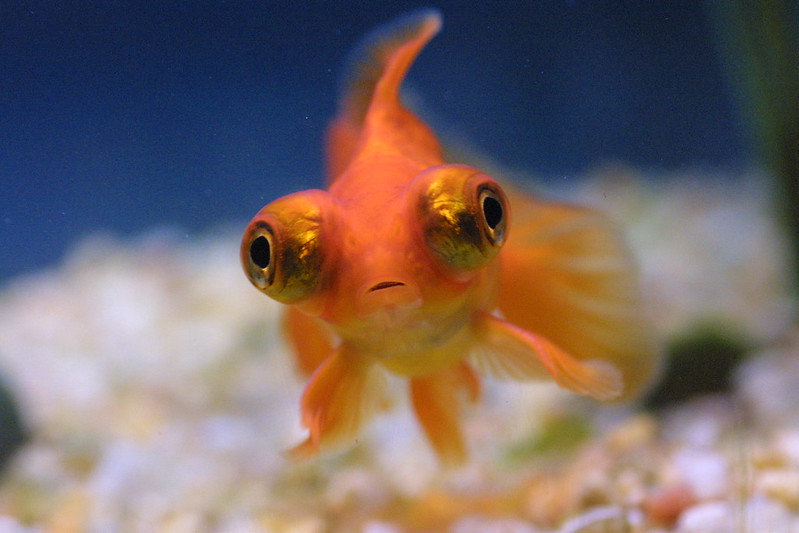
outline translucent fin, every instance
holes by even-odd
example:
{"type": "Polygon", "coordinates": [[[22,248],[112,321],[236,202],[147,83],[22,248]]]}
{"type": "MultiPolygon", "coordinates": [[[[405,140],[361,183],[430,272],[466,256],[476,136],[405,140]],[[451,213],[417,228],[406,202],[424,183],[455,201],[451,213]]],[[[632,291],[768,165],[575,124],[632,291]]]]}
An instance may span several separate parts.
{"type": "Polygon", "coordinates": [[[473,402],[480,398],[480,385],[479,380],[470,367],[463,363],[459,363],[437,373],[411,379],[411,395],[414,408],[421,425],[443,464],[450,467],[457,466],[465,462],[467,454],[461,429],[460,417],[463,400],[473,402]]]}
{"type": "Polygon", "coordinates": [[[411,150],[416,156],[430,151],[441,159],[438,143],[434,135],[425,124],[406,109],[400,102],[399,93],[401,83],[410,66],[423,47],[441,28],[441,17],[437,10],[427,9],[410,13],[377,29],[368,35],[354,52],[345,75],[338,114],[328,129],[327,140],[328,181],[333,182],[347,167],[353,159],[358,149],[363,150],[370,142],[379,144],[383,152],[411,150]],[[368,135],[363,135],[367,118],[370,125],[368,135]],[[413,139],[412,143],[403,142],[413,139]]]}
{"type": "Polygon", "coordinates": [[[495,316],[482,312],[475,320],[475,330],[478,340],[476,349],[469,355],[478,371],[500,379],[527,380],[538,380],[549,376],[562,387],[576,393],[587,395],[603,400],[615,398],[623,392],[622,375],[612,364],[601,360],[583,361],[576,359],[544,337],[529,332],[495,316]]]}
{"type": "Polygon", "coordinates": [[[334,352],[334,335],[321,320],[303,313],[292,306],[288,306],[283,317],[285,332],[294,350],[295,357],[298,368],[304,375],[309,376],[334,352]]]}
{"type": "Polygon", "coordinates": [[[289,455],[296,459],[304,459],[316,455],[320,449],[338,447],[354,443],[362,428],[376,412],[387,405],[384,375],[376,366],[357,355],[340,348],[323,363],[312,376],[303,394],[301,402],[302,425],[310,431],[306,440],[289,451],[289,455]]]}
{"type": "Polygon", "coordinates": [[[660,357],[642,308],[637,273],[630,255],[617,230],[605,217],[591,210],[567,205],[540,201],[506,187],[513,210],[513,218],[508,240],[500,255],[502,273],[499,308],[508,321],[523,329],[542,336],[581,361],[605,361],[618,368],[622,373],[625,388],[620,398],[627,399],[639,393],[658,371],[660,357]]]}

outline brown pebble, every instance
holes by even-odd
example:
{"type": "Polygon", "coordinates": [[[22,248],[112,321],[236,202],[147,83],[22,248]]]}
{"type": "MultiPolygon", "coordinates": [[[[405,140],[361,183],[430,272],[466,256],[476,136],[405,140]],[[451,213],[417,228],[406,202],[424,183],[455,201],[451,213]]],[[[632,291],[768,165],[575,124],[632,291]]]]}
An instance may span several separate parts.
{"type": "Polygon", "coordinates": [[[645,499],[643,507],[650,521],[657,524],[668,526],[673,526],[684,510],[697,502],[697,498],[693,490],[688,486],[684,484],[679,484],[659,489],[651,494],[645,499]]]}

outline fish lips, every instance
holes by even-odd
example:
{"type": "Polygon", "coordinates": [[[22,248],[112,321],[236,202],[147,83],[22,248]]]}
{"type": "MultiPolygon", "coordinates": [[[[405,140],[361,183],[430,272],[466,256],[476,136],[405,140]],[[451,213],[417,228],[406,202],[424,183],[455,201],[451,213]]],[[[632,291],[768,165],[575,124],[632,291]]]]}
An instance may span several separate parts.
{"type": "Polygon", "coordinates": [[[362,285],[358,292],[356,300],[357,310],[360,316],[369,316],[382,311],[389,315],[400,313],[404,310],[416,309],[421,306],[422,300],[420,292],[416,284],[396,277],[387,277],[377,280],[370,281],[362,285]]]}

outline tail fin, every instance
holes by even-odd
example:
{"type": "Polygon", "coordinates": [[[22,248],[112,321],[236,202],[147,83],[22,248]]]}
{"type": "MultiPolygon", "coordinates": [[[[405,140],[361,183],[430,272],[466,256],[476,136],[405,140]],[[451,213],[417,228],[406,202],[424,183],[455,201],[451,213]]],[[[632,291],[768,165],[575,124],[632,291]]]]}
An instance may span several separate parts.
{"type": "Polygon", "coordinates": [[[399,96],[400,86],[409,68],[421,50],[441,28],[441,16],[437,11],[428,9],[413,12],[377,29],[367,36],[354,52],[345,76],[338,115],[330,125],[327,134],[328,181],[332,182],[345,170],[358,152],[368,148],[369,141],[378,141],[382,152],[386,153],[386,147],[417,158],[430,150],[441,159],[438,141],[427,126],[401,104],[399,96]],[[423,153],[407,154],[408,149],[423,153]],[[414,146],[424,146],[422,150],[411,148],[414,146]],[[403,142],[413,138],[413,143],[403,142]]]}

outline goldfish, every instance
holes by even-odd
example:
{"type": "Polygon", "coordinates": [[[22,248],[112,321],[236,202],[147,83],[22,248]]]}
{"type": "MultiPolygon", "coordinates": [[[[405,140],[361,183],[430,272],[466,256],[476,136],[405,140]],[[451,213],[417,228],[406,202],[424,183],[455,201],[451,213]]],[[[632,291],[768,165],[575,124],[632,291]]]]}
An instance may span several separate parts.
{"type": "Polygon", "coordinates": [[[390,373],[407,381],[411,404],[421,428],[443,465],[461,465],[468,457],[461,419],[467,406],[480,398],[483,377],[520,381],[550,379],[564,389],[605,401],[635,398],[656,373],[658,357],[643,312],[634,261],[618,230],[606,217],[590,209],[538,198],[469,165],[446,161],[436,133],[401,102],[400,87],[413,61],[442,26],[441,15],[433,9],[406,15],[372,32],[353,58],[337,112],[326,133],[327,188],[296,192],[270,202],[257,213],[244,231],[240,256],[248,280],[260,291],[287,306],[283,323],[299,369],[309,378],[300,401],[301,421],[309,436],[288,452],[299,459],[353,444],[372,418],[390,405],[386,379],[390,373]]]}

